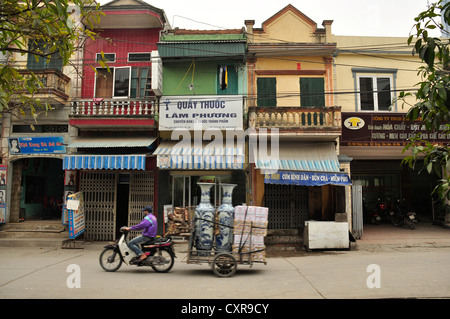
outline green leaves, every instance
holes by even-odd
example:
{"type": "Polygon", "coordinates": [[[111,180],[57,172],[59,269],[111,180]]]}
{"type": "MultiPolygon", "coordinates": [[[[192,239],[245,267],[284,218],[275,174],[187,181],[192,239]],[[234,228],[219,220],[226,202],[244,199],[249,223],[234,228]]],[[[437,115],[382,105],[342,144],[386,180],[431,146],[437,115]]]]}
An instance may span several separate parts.
{"type": "MultiPolygon", "coordinates": [[[[440,22],[441,13],[446,23],[450,25],[450,3],[439,1],[429,5],[428,9],[420,14],[414,19],[416,23],[412,29],[416,32],[408,38],[407,42],[410,46],[416,38],[412,55],[418,54],[425,65],[419,68],[418,75],[422,77],[422,81],[418,83],[418,89],[415,94],[416,102],[408,111],[406,116],[409,121],[421,121],[429,131],[435,132],[441,129],[444,123],[448,132],[450,117],[450,58],[449,39],[430,37],[428,31],[443,28],[440,22]]],[[[441,178],[435,190],[443,198],[450,199],[450,157],[449,153],[450,143],[443,145],[433,145],[428,141],[419,139],[417,135],[409,141],[403,151],[411,150],[411,155],[404,158],[402,163],[414,167],[419,159],[423,159],[423,169],[430,174],[435,174],[441,178]]],[[[408,95],[402,92],[398,99],[405,99],[408,95]]]]}
{"type": "Polygon", "coordinates": [[[64,66],[68,64],[78,45],[87,37],[95,38],[95,32],[91,30],[86,31],[81,21],[90,21],[100,16],[99,5],[93,0],[24,0],[20,1],[14,0],[2,0],[0,6],[0,51],[4,54],[8,53],[9,63],[5,64],[0,63],[0,114],[16,109],[22,115],[28,114],[34,116],[37,107],[45,112],[50,106],[30,98],[42,85],[37,78],[29,75],[25,78],[21,73],[17,72],[16,58],[32,53],[36,59],[50,64],[54,59],[61,59],[64,66]],[[38,47],[31,45],[39,43],[38,47]]]}

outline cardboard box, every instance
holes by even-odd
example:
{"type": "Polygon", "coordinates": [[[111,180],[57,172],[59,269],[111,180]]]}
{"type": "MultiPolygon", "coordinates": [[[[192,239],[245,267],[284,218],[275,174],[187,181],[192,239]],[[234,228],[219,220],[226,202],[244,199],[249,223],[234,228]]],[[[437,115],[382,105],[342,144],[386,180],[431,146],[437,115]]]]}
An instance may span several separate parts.
{"type": "Polygon", "coordinates": [[[258,207],[256,208],[255,217],[255,221],[258,222],[267,222],[268,220],[268,208],[266,207],[258,207]]]}

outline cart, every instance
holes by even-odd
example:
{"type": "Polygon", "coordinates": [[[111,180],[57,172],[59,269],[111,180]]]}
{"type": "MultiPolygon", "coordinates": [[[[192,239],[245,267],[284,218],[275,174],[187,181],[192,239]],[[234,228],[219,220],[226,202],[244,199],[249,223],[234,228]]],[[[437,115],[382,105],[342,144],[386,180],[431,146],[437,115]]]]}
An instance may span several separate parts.
{"type": "MultiPolygon", "coordinates": [[[[213,273],[219,277],[231,277],[236,273],[237,265],[246,265],[251,267],[255,263],[262,263],[267,264],[266,259],[256,259],[254,255],[265,251],[265,248],[255,249],[246,249],[246,247],[253,247],[252,242],[252,230],[259,227],[250,222],[249,227],[250,231],[246,237],[241,236],[238,243],[234,242],[232,251],[219,251],[214,248],[210,250],[197,250],[195,243],[195,229],[192,227],[188,245],[187,258],[187,264],[197,264],[206,263],[210,265],[213,273]]],[[[216,226],[218,225],[225,226],[215,221],[208,221],[216,226]]],[[[231,228],[234,230],[234,227],[226,226],[231,228]]]]}

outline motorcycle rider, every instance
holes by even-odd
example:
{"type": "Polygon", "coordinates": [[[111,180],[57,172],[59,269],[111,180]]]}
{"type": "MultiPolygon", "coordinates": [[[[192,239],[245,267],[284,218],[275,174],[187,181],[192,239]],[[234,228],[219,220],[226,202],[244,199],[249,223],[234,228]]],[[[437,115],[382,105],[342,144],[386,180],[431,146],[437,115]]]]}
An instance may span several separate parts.
{"type": "Polygon", "coordinates": [[[130,227],[123,228],[128,231],[133,230],[143,230],[142,234],[128,242],[128,247],[139,256],[139,260],[145,260],[148,256],[141,251],[140,245],[150,241],[156,236],[157,230],[157,220],[153,213],[153,210],[151,206],[146,206],[141,212],[146,212],[146,216],[144,218],[140,223],[134,226],[130,227]]]}

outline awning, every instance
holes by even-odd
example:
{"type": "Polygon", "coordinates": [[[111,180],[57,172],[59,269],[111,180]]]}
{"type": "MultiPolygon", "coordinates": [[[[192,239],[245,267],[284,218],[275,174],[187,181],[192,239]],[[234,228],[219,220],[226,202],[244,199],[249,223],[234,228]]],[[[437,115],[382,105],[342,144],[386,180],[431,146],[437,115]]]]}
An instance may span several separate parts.
{"type": "Polygon", "coordinates": [[[243,169],[244,161],[245,147],[243,143],[231,145],[227,145],[221,142],[197,142],[172,141],[168,142],[162,142],[158,147],[153,154],[157,156],[157,167],[164,169],[203,169],[207,170],[216,169],[243,169]]]}
{"type": "Polygon", "coordinates": [[[348,175],[340,171],[339,161],[335,149],[334,143],[330,142],[312,143],[294,143],[280,142],[279,147],[272,150],[272,146],[267,147],[267,151],[256,147],[253,150],[253,159],[255,164],[255,168],[260,169],[265,175],[265,183],[274,184],[285,184],[311,186],[320,186],[328,184],[339,185],[350,185],[351,181],[348,175]]]}
{"type": "Polygon", "coordinates": [[[63,161],[63,170],[77,170],[81,169],[86,170],[99,170],[103,169],[120,170],[145,170],[146,155],[136,155],[133,154],[129,155],[70,155],[64,156],[63,161]]]}
{"type": "Polygon", "coordinates": [[[157,137],[77,137],[73,142],[68,145],[69,148],[108,148],[131,147],[148,147],[156,141],[157,137]]]}

